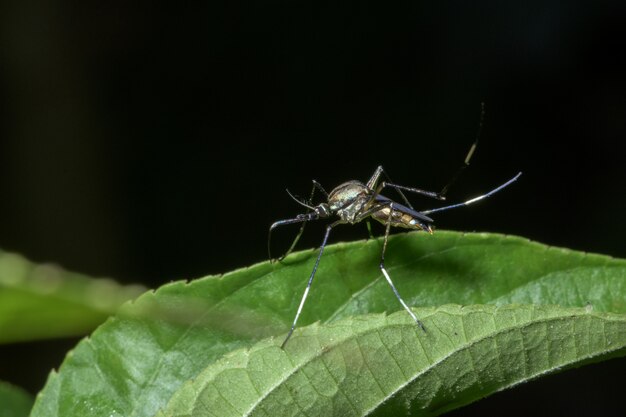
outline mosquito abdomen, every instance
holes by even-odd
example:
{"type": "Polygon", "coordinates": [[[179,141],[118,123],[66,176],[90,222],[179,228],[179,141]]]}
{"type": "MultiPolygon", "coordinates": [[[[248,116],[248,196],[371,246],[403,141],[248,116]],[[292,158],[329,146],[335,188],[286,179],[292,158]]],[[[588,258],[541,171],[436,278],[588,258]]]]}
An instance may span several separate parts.
{"type": "MultiPolygon", "coordinates": [[[[425,230],[431,233],[433,232],[429,224],[422,221],[407,213],[406,213],[394,209],[391,221],[391,227],[398,227],[416,230],[425,230]]],[[[373,218],[386,226],[389,221],[389,217],[391,209],[389,207],[385,207],[380,210],[372,214],[372,218],[373,218]]]]}

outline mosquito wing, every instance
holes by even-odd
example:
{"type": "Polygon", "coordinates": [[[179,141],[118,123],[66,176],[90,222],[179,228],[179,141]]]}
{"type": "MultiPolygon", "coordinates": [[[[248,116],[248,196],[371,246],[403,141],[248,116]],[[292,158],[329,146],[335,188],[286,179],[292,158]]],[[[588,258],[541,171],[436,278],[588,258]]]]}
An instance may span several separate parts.
{"type": "Polygon", "coordinates": [[[427,216],[417,211],[399,203],[394,201],[389,198],[379,194],[375,198],[376,201],[380,203],[385,203],[393,201],[393,209],[409,215],[415,218],[423,221],[427,223],[433,223],[434,220],[427,216]]]}

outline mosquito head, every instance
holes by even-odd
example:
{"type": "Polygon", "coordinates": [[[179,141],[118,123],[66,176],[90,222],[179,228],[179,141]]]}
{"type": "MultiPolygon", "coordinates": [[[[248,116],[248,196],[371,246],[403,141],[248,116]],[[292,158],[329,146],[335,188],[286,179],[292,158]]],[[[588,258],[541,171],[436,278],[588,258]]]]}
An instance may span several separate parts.
{"type": "Polygon", "coordinates": [[[306,221],[316,220],[320,218],[326,218],[331,217],[332,211],[327,203],[322,203],[316,206],[309,205],[310,202],[304,201],[296,197],[287,190],[286,190],[289,196],[295,201],[299,204],[309,209],[311,212],[306,214],[302,214],[297,217],[300,219],[306,219],[306,221]]]}
{"type": "Polygon", "coordinates": [[[330,216],[331,216],[332,212],[328,204],[326,203],[322,203],[317,206],[314,207],[314,210],[317,215],[321,218],[326,218],[330,216]]]}

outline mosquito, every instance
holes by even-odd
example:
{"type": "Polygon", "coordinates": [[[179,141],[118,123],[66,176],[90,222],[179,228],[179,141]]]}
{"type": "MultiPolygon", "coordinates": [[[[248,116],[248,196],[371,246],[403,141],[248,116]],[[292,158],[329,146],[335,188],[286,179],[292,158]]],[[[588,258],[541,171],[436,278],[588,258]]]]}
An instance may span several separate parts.
{"type": "Polygon", "coordinates": [[[355,224],[365,220],[371,237],[370,218],[385,225],[385,231],[379,267],[399,302],[421,329],[425,331],[424,326],[401,297],[385,267],[385,255],[391,227],[397,227],[433,233],[432,225],[434,221],[429,215],[433,213],[470,205],[489,197],[515,182],[522,173],[520,172],[504,183],[486,193],[463,202],[423,211],[416,211],[409,202],[403,191],[419,194],[442,201],[446,199],[446,192],[461,170],[469,165],[469,161],[478,143],[474,142],[465,159],[464,164],[448,184],[439,193],[392,183],[382,166],[378,166],[374,173],[366,183],[354,180],[343,183],[328,193],[317,181],[313,180],[313,186],[309,199],[305,201],[297,198],[287,190],[288,195],[299,204],[307,208],[307,212],[290,219],[276,221],[270,227],[268,237],[268,252],[270,261],[274,261],[271,256],[270,243],[272,231],[279,226],[302,223],[299,231],[287,252],[276,260],[281,261],[292,252],[303,232],[307,222],[334,217],[334,221],[327,226],[317,257],[303,294],[291,327],[280,348],[284,348],[294,331],[308,295],[331,231],[338,224],[355,224]],[[402,204],[382,195],[381,191],[386,188],[395,189],[403,200],[402,204]],[[323,194],[327,201],[314,206],[312,202],[316,189],[323,194]]]}

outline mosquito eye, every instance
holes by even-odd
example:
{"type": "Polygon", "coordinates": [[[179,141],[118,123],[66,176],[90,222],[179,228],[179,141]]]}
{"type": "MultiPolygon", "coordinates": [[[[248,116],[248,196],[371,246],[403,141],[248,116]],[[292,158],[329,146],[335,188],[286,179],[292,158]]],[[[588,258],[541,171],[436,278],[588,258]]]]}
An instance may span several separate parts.
{"type": "Polygon", "coordinates": [[[316,213],[321,217],[329,217],[330,215],[330,211],[328,206],[324,204],[321,204],[315,208],[316,213]]]}

